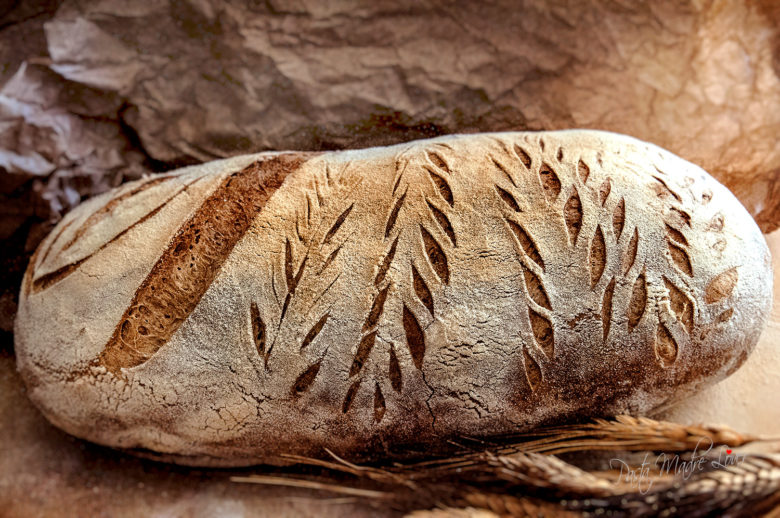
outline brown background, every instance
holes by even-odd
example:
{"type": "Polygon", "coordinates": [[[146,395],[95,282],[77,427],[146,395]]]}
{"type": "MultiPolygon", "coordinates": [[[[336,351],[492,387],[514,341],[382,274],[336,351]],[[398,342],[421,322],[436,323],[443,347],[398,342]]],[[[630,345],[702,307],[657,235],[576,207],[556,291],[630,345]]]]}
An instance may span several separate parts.
{"type": "MultiPolygon", "coordinates": [[[[305,500],[313,495],[299,491],[237,486],[221,471],[191,471],[134,459],[75,440],[50,427],[29,404],[14,368],[12,329],[20,278],[30,253],[55,222],[82,199],[132,178],[206,160],[267,149],[321,150],[388,144],[447,133],[585,127],[623,132],[660,145],[704,167],[732,189],[767,233],[780,225],[780,3],[771,1],[632,2],[610,1],[500,1],[485,5],[450,1],[364,2],[168,0],[129,2],[118,0],[0,0],[0,279],[0,449],[0,516],[213,516],[343,515],[358,512],[354,503],[305,500]]],[[[774,323],[745,367],[724,384],[696,397],[670,415],[678,420],[721,420],[744,430],[779,431],[780,417],[771,398],[780,391],[777,344],[780,339],[780,314],[775,305],[774,323]]],[[[776,259],[780,252],[780,234],[770,236],[776,259]]]]}

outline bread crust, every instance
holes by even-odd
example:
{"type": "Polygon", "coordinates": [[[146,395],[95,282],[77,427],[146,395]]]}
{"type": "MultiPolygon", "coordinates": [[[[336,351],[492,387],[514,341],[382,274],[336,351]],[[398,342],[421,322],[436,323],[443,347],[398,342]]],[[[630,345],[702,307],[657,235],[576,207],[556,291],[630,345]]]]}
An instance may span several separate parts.
{"type": "Polygon", "coordinates": [[[757,226],[732,194],[701,169],[651,144],[607,132],[575,130],[443,137],[391,147],[327,153],[267,153],[211,163],[125,185],[71,211],[35,252],[23,284],[15,333],[18,364],[32,399],[52,423],[74,435],[114,447],[155,452],[175,462],[203,465],[239,465],[283,462],[282,454],[324,455],[325,448],[353,459],[399,458],[442,452],[462,437],[489,437],[576,418],[651,411],[736,371],[756,343],[771,309],[772,279],[769,251],[757,226]]]}

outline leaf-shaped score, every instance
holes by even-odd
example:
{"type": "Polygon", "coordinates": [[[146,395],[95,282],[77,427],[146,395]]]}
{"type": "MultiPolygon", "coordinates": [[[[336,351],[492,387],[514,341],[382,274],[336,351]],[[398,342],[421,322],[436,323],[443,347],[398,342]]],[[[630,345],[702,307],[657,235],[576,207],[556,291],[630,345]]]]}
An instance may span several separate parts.
{"type": "Polygon", "coordinates": [[[551,322],[543,315],[529,308],[529,315],[533,334],[537,343],[544,353],[547,358],[552,358],[554,354],[554,334],[551,322]]]}
{"type": "Polygon", "coordinates": [[[603,234],[600,226],[597,226],[596,232],[591,244],[590,258],[591,286],[592,288],[596,286],[600,280],[606,266],[607,258],[607,251],[603,234]]]}
{"type": "Polygon", "coordinates": [[[693,303],[689,297],[668,279],[664,276],[664,283],[669,293],[670,303],[670,307],[689,335],[691,334],[693,328],[694,310],[693,303]]]}
{"type": "Polygon", "coordinates": [[[621,198],[620,202],[618,203],[613,214],[613,230],[615,235],[615,239],[619,240],[623,230],[625,223],[625,199],[621,198]]]}
{"type": "Polygon", "coordinates": [[[399,362],[393,345],[391,343],[388,366],[388,376],[390,380],[392,388],[398,393],[400,393],[403,385],[402,380],[402,374],[399,362]]]}
{"type": "Polygon", "coordinates": [[[550,310],[552,309],[548,297],[541,281],[535,273],[521,264],[524,276],[527,292],[530,298],[540,306],[550,310]]]}
{"type": "Polygon", "coordinates": [[[689,246],[687,239],[682,232],[667,224],[666,226],[666,230],[668,238],[682,246],[689,246]]]}
{"type": "Polygon", "coordinates": [[[721,213],[717,213],[711,220],[707,228],[707,230],[718,232],[722,231],[724,227],[725,221],[724,217],[721,213]]]}
{"type": "Polygon", "coordinates": [[[613,300],[615,285],[615,279],[612,278],[605,291],[602,302],[602,310],[601,308],[602,318],[603,339],[605,343],[608,337],[611,324],[613,300]]]}
{"type": "Polygon", "coordinates": [[[350,369],[349,377],[353,377],[354,375],[358,374],[367,360],[375,342],[377,331],[372,332],[367,334],[361,339],[350,369]]]}
{"type": "Polygon", "coordinates": [[[253,341],[254,341],[257,352],[262,356],[264,354],[266,338],[266,331],[265,324],[260,316],[259,309],[256,303],[252,302],[250,306],[250,315],[252,330],[253,341]]]}
{"type": "Polygon", "coordinates": [[[532,160],[529,154],[521,147],[519,145],[515,145],[514,148],[516,154],[521,162],[526,168],[530,170],[532,164],[532,160]]]}
{"type": "MultiPolygon", "coordinates": [[[[280,318],[283,321],[290,303],[295,292],[298,284],[302,276],[308,259],[308,255],[304,256],[298,269],[297,273],[293,274],[294,267],[293,262],[293,257],[292,246],[288,238],[285,242],[285,274],[288,291],[284,301],[280,318]]],[[[273,346],[268,350],[268,354],[270,354],[270,350],[273,346]]]]}
{"type": "Polygon", "coordinates": [[[447,258],[441,246],[425,227],[421,225],[420,229],[426,254],[434,271],[444,284],[448,284],[450,273],[447,258]]]}
{"type": "Polygon", "coordinates": [[[669,187],[665,181],[657,176],[652,176],[658,183],[650,185],[651,187],[659,198],[664,199],[668,198],[669,196],[673,197],[679,204],[682,200],[681,197],[669,187]]]}
{"type": "Polygon", "coordinates": [[[385,238],[389,237],[390,234],[396,222],[398,215],[408,192],[404,192],[404,193],[396,202],[391,210],[386,224],[385,233],[385,238]]]}
{"type": "Polygon", "coordinates": [[[674,363],[678,354],[678,345],[671,333],[669,331],[663,324],[659,323],[657,327],[657,330],[655,342],[655,351],[657,359],[663,368],[668,367],[674,363]]]}
{"type": "Polygon", "coordinates": [[[542,380],[542,373],[538,364],[523,346],[524,368],[528,382],[532,392],[535,391],[542,380]]]}
{"type": "Polygon", "coordinates": [[[398,240],[398,236],[397,236],[379,267],[375,280],[375,286],[379,287],[384,281],[393,259],[397,248],[398,240]]]}
{"type": "Polygon", "coordinates": [[[386,408],[385,399],[378,382],[375,384],[374,405],[374,419],[376,423],[380,422],[385,414],[386,408]]]}
{"type": "Polygon", "coordinates": [[[404,303],[403,308],[402,319],[408,347],[414,364],[417,369],[421,369],[425,351],[425,342],[424,333],[417,319],[404,303]]]}
{"type": "Polygon", "coordinates": [[[581,228],[583,216],[581,201],[576,189],[576,187],[564,206],[564,217],[569,237],[570,243],[575,244],[581,228]]]}
{"type": "Polygon", "coordinates": [[[444,212],[431,203],[427,198],[426,202],[432,214],[440,227],[448,237],[453,245],[453,246],[457,246],[457,242],[455,232],[449,219],[444,212]]]}
{"type": "Polygon", "coordinates": [[[304,338],[301,344],[300,349],[301,350],[305,349],[317,336],[323,328],[329,317],[329,313],[325,313],[315,325],[311,329],[304,338]]]}
{"type": "Polygon", "coordinates": [[[321,362],[320,360],[305,370],[296,380],[291,389],[291,394],[293,397],[297,397],[308,391],[308,390],[314,381],[320,368],[321,362]]]}
{"type": "Polygon", "coordinates": [[[499,186],[495,186],[498,195],[503,201],[507,205],[515,212],[522,212],[517,202],[513,196],[507,191],[499,186]]]}
{"type": "Polygon", "coordinates": [[[507,168],[494,158],[490,157],[494,165],[509,181],[514,187],[518,187],[517,186],[514,179],[509,172],[507,168]]]}
{"type": "Polygon", "coordinates": [[[668,248],[673,262],[681,271],[689,276],[693,275],[692,265],[688,253],[679,245],[670,239],[667,239],[668,248]]]}
{"type": "Polygon", "coordinates": [[[450,173],[450,170],[447,164],[441,155],[435,152],[429,151],[425,154],[427,154],[429,160],[438,168],[446,173],[450,173]]]}
{"type": "Polygon", "coordinates": [[[416,295],[429,311],[432,317],[434,313],[434,302],[430,290],[422,277],[414,265],[412,263],[412,273],[413,285],[416,295]]]}
{"type": "MultiPolygon", "coordinates": [[[[103,206],[88,217],[73,234],[70,240],[62,247],[62,251],[66,251],[72,247],[82,236],[104,218],[111,213],[121,204],[122,204],[130,198],[153,186],[172,178],[169,176],[164,177],[152,178],[138,186],[117,195],[103,206]]],[[[72,220],[69,224],[74,222],[72,220]]]]}
{"type": "Polygon", "coordinates": [[[561,189],[561,184],[560,180],[555,172],[547,163],[543,163],[539,171],[540,180],[546,197],[549,202],[553,202],[559,196],[561,189]]]}
{"type": "Polygon", "coordinates": [[[285,277],[287,286],[289,291],[294,290],[293,256],[292,246],[288,238],[285,242],[285,260],[284,265],[285,277]]]}
{"type": "Polygon", "coordinates": [[[716,320],[717,323],[721,323],[725,322],[730,319],[733,315],[734,311],[733,308],[729,308],[720,314],[719,314],[716,320]]]}
{"type": "Polygon", "coordinates": [[[348,390],[342,405],[342,413],[346,414],[349,410],[360,386],[362,380],[359,378],[354,382],[352,383],[348,390]]]}
{"type": "Polygon", "coordinates": [[[346,209],[341,213],[334,223],[325,236],[323,240],[323,244],[328,244],[333,237],[342,225],[354,207],[354,202],[346,209]]]}
{"type": "Polygon", "coordinates": [[[692,227],[690,214],[678,208],[672,207],[670,210],[670,218],[674,219],[678,225],[683,226],[692,227]]]}
{"type": "Polygon", "coordinates": [[[672,207],[669,213],[671,218],[675,220],[677,224],[681,226],[684,225],[690,228],[691,226],[691,216],[686,212],[678,208],[672,207]]]}
{"type": "Polygon", "coordinates": [[[639,238],[638,229],[635,228],[635,231],[630,241],[625,254],[622,266],[623,275],[626,275],[630,270],[634,264],[636,259],[638,250],[639,238]]]}
{"type": "Polygon", "coordinates": [[[645,311],[647,300],[647,290],[644,272],[639,275],[635,281],[632,289],[632,293],[627,312],[629,332],[632,331],[639,323],[645,311]]]}
{"type": "Polygon", "coordinates": [[[382,314],[387,296],[390,287],[390,283],[381,290],[378,293],[375,297],[370,311],[364,323],[362,330],[364,332],[372,330],[377,324],[382,314]]]}
{"type": "Polygon", "coordinates": [[[430,170],[428,170],[430,176],[442,197],[450,206],[454,206],[454,198],[452,190],[449,184],[444,177],[430,170]]]}
{"type": "Polygon", "coordinates": [[[327,267],[335,260],[342,248],[342,246],[339,246],[331,253],[323,264],[319,271],[319,274],[322,274],[327,267]]]}
{"type": "Polygon", "coordinates": [[[539,265],[543,272],[544,270],[544,262],[535,244],[530,237],[520,225],[511,220],[506,219],[507,223],[515,236],[521,248],[529,258],[539,265]]]}
{"type": "Polygon", "coordinates": [[[580,159],[578,163],[578,174],[583,184],[587,182],[588,178],[590,175],[590,169],[584,161],[580,159]]]}
{"type": "Polygon", "coordinates": [[[714,304],[730,296],[738,280],[738,273],[736,267],[732,267],[718,275],[710,281],[705,290],[705,300],[707,304],[714,304]]]}

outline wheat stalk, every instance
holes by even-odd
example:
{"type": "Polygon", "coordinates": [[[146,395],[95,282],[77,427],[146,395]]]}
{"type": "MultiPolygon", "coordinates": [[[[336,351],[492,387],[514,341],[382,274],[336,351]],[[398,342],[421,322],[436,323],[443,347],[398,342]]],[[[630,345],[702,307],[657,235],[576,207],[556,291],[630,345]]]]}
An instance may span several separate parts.
{"type": "Polygon", "coordinates": [[[722,446],[739,447],[758,440],[768,440],[751,435],[739,433],[727,427],[715,426],[692,426],[640,417],[621,415],[611,420],[597,418],[590,423],[553,427],[517,436],[521,441],[519,445],[512,445],[498,450],[502,452],[521,451],[554,455],[572,451],[615,450],[645,451],[650,450],[681,451],[690,451],[705,443],[714,446],[722,446]],[[522,440],[531,437],[541,437],[535,440],[522,440]]]}
{"type": "MultiPolygon", "coordinates": [[[[531,432],[504,437],[504,444],[488,446],[488,450],[498,455],[508,455],[518,453],[537,453],[552,455],[581,451],[660,451],[679,452],[718,446],[739,447],[757,441],[773,440],[736,432],[728,427],[714,426],[690,426],[664,421],[620,415],[612,419],[595,419],[589,423],[544,428],[531,432]],[[508,438],[514,442],[505,442],[508,438]]],[[[418,469],[436,466],[447,466],[451,468],[466,467],[483,453],[477,452],[447,458],[424,461],[413,466],[418,469]]]]}
{"type": "Polygon", "coordinates": [[[330,483],[283,476],[261,476],[233,477],[233,481],[298,487],[326,491],[389,503],[405,511],[433,509],[427,516],[446,516],[440,513],[458,511],[460,516],[486,516],[467,510],[474,507],[501,516],[589,516],[608,512],[612,516],[650,516],[683,514],[687,516],[759,516],[768,512],[780,517],[780,454],[740,455],[740,462],[725,466],[717,465],[718,457],[697,455],[707,445],[736,447],[764,439],[716,426],[689,426],[643,418],[620,416],[614,419],[599,419],[583,424],[561,426],[513,436],[518,442],[493,447],[481,452],[468,452],[457,456],[405,465],[362,466],[351,463],[331,453],[332,460],[285,455],[285,460],[322,469],[330,483]],[[588,471],[554,456],[559,453],[606,450],[658,452],[678,452],[679,458],[689,463],[702,458],[710,467],[681,478],[661,469],[647,469],[643,485],[615,471],[588,471]]]}
{"type": "Polygon", "coordinates": [[[471,493],[464,496],[464,501],[473,508],[490,511],[494,517],[499,516],[508,516],[520,518],[536,518],[540,516],[554,518],[577,518],[581,513],[569,511],[557,504],[525,497],[520,497],[503,494],[471,493]]]}
{"type": "Polygon", "coordinates": [[[500,516],[494,512],[482,507],[466,507],[460,508],[443,506],[445,507],[441,507],[427,510],[417,510],[405,515],[405,518],[497,518],[500,516]]]}

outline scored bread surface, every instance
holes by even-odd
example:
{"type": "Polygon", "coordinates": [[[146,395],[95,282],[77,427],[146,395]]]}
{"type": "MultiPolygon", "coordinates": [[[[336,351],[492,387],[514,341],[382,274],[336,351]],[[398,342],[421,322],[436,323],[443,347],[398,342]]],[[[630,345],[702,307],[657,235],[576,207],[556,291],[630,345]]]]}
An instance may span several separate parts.
{"type": "Polygon", "coordinates": [[[442,452],[460,438],[494,436],[570,419],[627,412],[644,414],[730,374],[743,362],[758,339],[770,309],[772,279],[768,249],[757,226],[732,194],[703,170],[651,144],[605,132],[576,130],[444,137],[390,147],[327,153],[268,153],[214,162],[130,183],[83,204],[65,218],[35,252],[22,287],[15,335],[18,363],[32,399],[52,423],[77,436],[111,446],[161,454],[174,461],[193,464],[234,465],[280,461],[281,454],[323,455],[326,448],[355,460],[442,452]]]}

